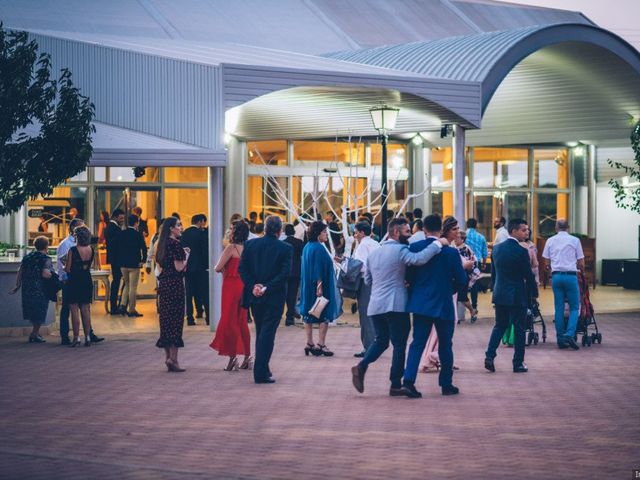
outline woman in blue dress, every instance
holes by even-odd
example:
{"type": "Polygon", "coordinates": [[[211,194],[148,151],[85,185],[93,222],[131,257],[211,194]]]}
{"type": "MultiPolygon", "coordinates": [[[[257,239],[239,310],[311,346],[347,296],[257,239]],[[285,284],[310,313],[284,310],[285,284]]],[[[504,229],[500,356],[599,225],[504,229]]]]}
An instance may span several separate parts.
{"type": "Polygon", "coordinates": [[[325,342],[328,329],[328,323],[333,321],[342,314],[342,298],[336,286],[336,278],[332,259],[324,244],[328,238],[328,226],[320,221],[314,221],[308,228],[308,242],[305,246],[302,253],[300,302],[298,308],[304,320],[307,343],[305,350],[305,355],[324,356],[333,356],[333,352],[328,349],[325,342]],[[318,318],[309,314],[317,298],[322,296],[326,297],[329,301],[318,318]],[[313,334],[313,324],[319,324],[319,334],[318,343],[314,345],[313,334]]]}

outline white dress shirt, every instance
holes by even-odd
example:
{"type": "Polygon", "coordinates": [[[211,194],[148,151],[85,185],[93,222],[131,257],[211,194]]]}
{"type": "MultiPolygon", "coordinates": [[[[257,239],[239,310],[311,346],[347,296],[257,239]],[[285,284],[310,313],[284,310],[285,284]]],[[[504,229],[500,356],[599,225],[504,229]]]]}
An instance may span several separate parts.
{"type": "Polygon", "coordinates": [[[584,258],[582,247],[579,239],[562,230],[546,241],[542,256],[546,259],[550,260],[552,272],[577,272],[577,261],[584,258]]]}
{"type": "Polygon", "coordinates": [[[306,229],[305,225],[301,222],[294,226],[295,235],[294,236],[300,240],[304,241],[304,237],[306,229]]]}
{"type": "Polygon", "coordinates": [[[353,256],[353,258],[362,262],[363,263],[361,271],[365,275],[367,270],[366,264],[368,256],[369,258],[370,253],[380,248],[380,244],[370,237],[366,236],[358,243],[358,245],[353,256]]]}
{"type": "Polygon", "coordinates": [[[419,231],[413,234],[408,240],[409,244],[410,244],[427,239],[426,238],[426,236],[423,230],[419,230],[419,231]]]}
{"type": "Polygon", "coordinates": [[[504,226],[501,226],[496,232],[496,236],[493,243],[494,246],[509,238],[509,234],[507,230],[504,226]]]}
{"type": "Polygon", "coordinates": [[[58,276],[61,281],[67,281],[67,274],[64,270],[65,266],[63,262],[67,255],[69,251],[72,247],[76,246],[76,239],[71,235],[70,235],[62,241],[58,247],[56,256],[57,258],[57,266],[58,276]]]}

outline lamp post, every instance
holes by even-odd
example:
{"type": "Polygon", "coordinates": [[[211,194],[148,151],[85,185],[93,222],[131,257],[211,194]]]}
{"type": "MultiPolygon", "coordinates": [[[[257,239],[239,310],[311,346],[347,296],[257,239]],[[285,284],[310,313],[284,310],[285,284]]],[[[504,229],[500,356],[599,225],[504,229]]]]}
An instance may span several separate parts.
{"type": "Polygon", "coordinates": [[[379,136],[381,140],[382,150],[382,176],[381,181],[382,185],[381,224],[381,238],[387,233],[387,204],[388,200],[387,159],[387,151],[388,131],[393,130],[399,113],[399,109],[389,107],[385,105],[370,108],[370,113],[374,128],[378,131],[379,136]]]}

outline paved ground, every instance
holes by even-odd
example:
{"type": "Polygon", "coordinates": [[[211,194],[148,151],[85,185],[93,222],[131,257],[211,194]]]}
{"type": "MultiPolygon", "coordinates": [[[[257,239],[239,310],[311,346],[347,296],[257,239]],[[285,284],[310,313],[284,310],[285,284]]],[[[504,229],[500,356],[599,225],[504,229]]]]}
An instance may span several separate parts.
{"type": "Polygon", "coordinates": [[[7,338],[0,340],[0,478],[23,479],[129,478],[138,479],[244,478],[259,479],[415,478],[544,479],[629,479],[633,468],[640,468],[640,358],[637,353],[640,339],[640,314],[600,315],[603,344],[576,352],[556,350],[552,342],[527,349],[528,374],[510,373],[510,349],[499,349],[496,375],[482,370],[483,353],[491,326],[489,319],[458,327],[454,341],[456,360],[462,369],[453,379],[463,392],[457,397],[441,397],[434,374],[422,374],[417,381],[423,400],[387,397],[388,353],[370,368],[363,396],[351,387],[349,369],[358,346],[359,330],[350,326],[330,328],[328,343],[337,353],[333,358],[303,357],[303,331],[297,327],[279,329],[272,369],[279,383],[272,385],[252,385],[249,372],[223,372],[225,361],[207,348],[211,335],[201,327],[187,332],[180,362],[189,370],[182,374],[167,374],[162,361],[162,353],[154,347],[155,335],[143,333],[110,336],[103,345],[73,349],[57,346],[52,336],[46,345],[28,345],[21,339],[7,338]]]}

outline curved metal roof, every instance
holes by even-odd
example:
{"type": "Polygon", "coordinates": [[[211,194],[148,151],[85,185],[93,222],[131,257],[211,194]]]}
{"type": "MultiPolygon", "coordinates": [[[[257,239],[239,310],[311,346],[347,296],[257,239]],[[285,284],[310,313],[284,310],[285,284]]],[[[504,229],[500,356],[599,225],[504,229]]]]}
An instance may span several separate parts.
{"type": "Polygon", "coordinates": [[[559,24],[555,25],[534,26],[518,29],[446,38],[428,42],[418,42],[329,54],[331,58],[407,71],[440,78],[471,81],[478,81],[482,83],[482,111],[484,112],[488,104],[499,85],[514,67],[529,55],[548,46],[568,42],[581,42],[601,47],[620,57],[640,73],[640,53],[624,40],[610,32],[597,27],[581,24],[559,24]]]}

